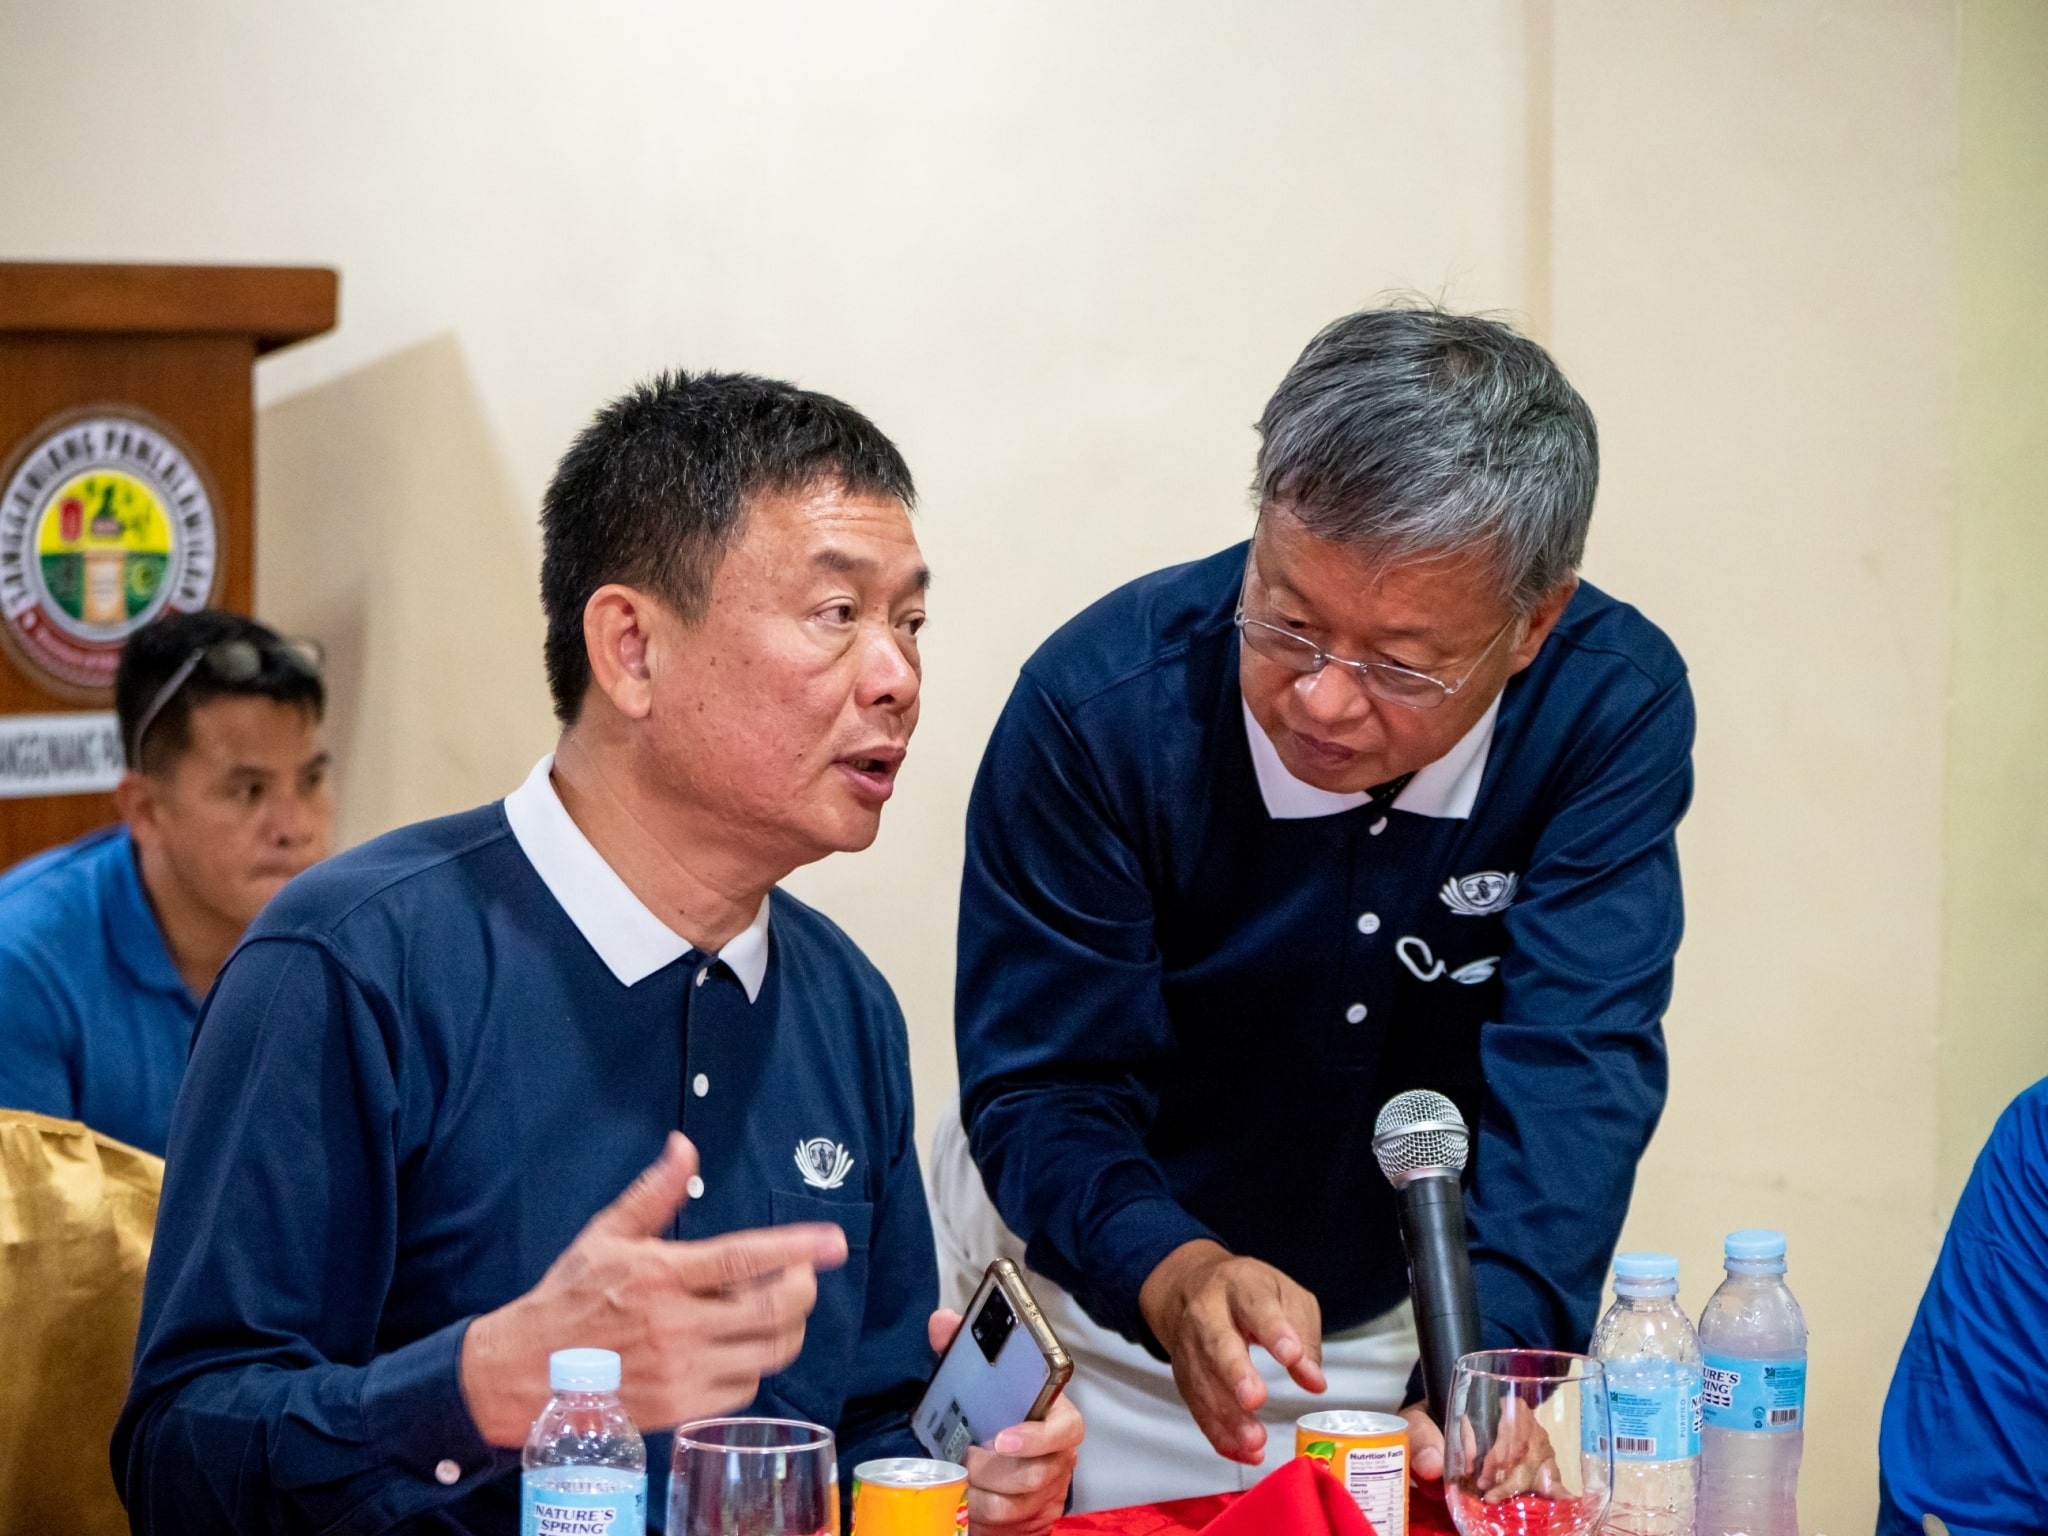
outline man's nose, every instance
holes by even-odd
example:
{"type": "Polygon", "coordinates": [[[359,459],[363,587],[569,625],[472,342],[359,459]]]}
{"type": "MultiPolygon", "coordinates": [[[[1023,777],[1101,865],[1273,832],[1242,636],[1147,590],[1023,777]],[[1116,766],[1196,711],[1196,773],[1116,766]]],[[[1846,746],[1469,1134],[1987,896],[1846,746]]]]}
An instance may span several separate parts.
{"type": "Polygon", "coordinates": [[[270,807],[269,830],[271,841],[279,847],[300,847],[316,839],[323,814],[318,804],[319,795],[286,794],[276,797],[270,807]]]}
{"type": "Polygon", "coordinates": [[[905,710],[917,700],[921,686],[921,671],[891,628],[879,632],[865,649],[860,680],[860,703],[865,706],[890,706],[905,710]]]}
{"type": "Polygon", "coordinates": [[[1360,677],[1342,667],[1326,665],[1316,672],[1304,675],[1294,684],[1297,697],[1309,718],[1323,724],[1353,723],[1370,714],[1373,706],[1360,677]]]}

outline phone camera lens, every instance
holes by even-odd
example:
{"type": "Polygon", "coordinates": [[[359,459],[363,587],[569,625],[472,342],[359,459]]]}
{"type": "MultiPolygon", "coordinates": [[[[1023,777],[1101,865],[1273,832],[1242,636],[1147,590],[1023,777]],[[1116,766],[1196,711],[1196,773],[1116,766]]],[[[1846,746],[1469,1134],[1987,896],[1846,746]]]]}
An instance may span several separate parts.
{"type": "Polygon", "coordinates": [[[995,1290],[976,1316],[972,1328],[972,1334],[984,1357],[993,1365],[1015,1326],[1015,1315],[1007,1299],[1000,1290],[995,1290]]]}

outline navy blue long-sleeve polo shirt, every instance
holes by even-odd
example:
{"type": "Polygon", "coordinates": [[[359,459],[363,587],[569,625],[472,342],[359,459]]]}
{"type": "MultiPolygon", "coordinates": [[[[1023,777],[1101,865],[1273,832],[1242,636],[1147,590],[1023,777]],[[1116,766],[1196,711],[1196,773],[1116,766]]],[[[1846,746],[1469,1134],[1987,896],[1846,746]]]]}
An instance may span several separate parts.
{"type": "Polygon", "coordinates": [[[1097,1320],[1156,1350],[1137,1306],[1141,1282],[1174,1247],[1205,1236],[1277,1266],[1317,1295],[1327,1333],[1358,1326],[1407,1294],[1397,1206],[1369,1146],[1379,1107],[1410,1087],[1448,1093],[1477,1132],[1465,1183],[1475,1279],[1488,1343],[1582,1348],[1635,1176],[1667,1091],[1662,1027],[1682,920],[1674,830],[1691,796],[1692,704],[1682,662],[1666,638],[1635,610],[1583,584],[1543,647],[1454,756],[1424,772],[1467,782],[1424,814],[1405,808],[1409,793],[1350,797],[1334,815],[1269,809],[1241,695],[1234,618],[1247,546],[1122,587],[1058,631],[1027,663],[984,755],[969,809],[955,1009],[964,1125],[993,1199],[1035,1268],[1068,1287],[1097,1320]]]}
{"type": "MultiPolygon", "coordinates": [[[[460,1396],[458,1356],[469,1320],[530,1290],[591,1216],[621,1193],[679,1126],[699,1148],[701,1192],[683,1208],[670,1234],[683,1239],[794,1221],[836,1221],[850,1240],[847,1265],[821,1276],[800,1359],[764,1384],[750,1411],[834,1426],[845,1471],[866,1456],[918,1454],[907,1419],[932,1364],[925,1327],[937,1295],[931,1232],[915,1156],[906,1031],[889,987],[835,925],[777,890],[747,985],[733,944],[713,960],[676,941],[666,964],[640,907],[585,935],[529,859],[499,804],[395,832],[301,875],[258,919],[209,998],[175,1116],[132,1388],[113,1443],[114,1471],[138,1532],[516,1531],[519,1456],[482,1441],[460,1396]],[[606,962],[640,945],[631,986],[606,962]]],[[[650,1523],[663,1524],[670,1436],[648,1435],[650,1523]]]]}

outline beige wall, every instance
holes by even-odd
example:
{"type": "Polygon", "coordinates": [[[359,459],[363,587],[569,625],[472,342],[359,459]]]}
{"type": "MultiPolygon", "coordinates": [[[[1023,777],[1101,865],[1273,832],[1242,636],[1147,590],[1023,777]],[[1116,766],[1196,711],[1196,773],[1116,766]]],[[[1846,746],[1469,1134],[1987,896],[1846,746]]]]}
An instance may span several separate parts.
{"type": "Polygon", "coordinates": [[[1938,1191],[1944,1212],[1952,1205],[1996,1116],[2017,1090],[2048,1073],[2048,829],[2048,427],[2048,72],[2048,7],[2031,0],[1971,0],[1963,15],[1960,208],[1958,239],[1959,370],[1954,591],[1946,801],[1945,957],[1939,1036],[1941,1135],[1938,1191]]]}
{"type": "Polygon", "coordinates": [[[501,644],[531,613],[531,512],[558,453],[597,403],[654,368],[682,364],[777,372],[856,400],[900,440],[924,490],[921,534],[936,574],[925,727],[879,846],[791,882],[840,916],[896,982],[916,1032],[919,1097],[929,1116],[950,1086],[951,937],[965,788],[1016,665],[1064,616],[1120,579],[1217,548],[1243,531],[1252,421],[1269,387],[1316,324],[1390,286],[1415,283],[1472,305],[1517,304],[1523,254],[1519,12],[1505,4],[1322,6],[1052,5],[996,11],[932,4],[522,7],[443,5],[188,5],[170,10],[7,4],[0,60],[0,251],[8,255],[324,261],[344,271],[341,332],[260,369],[261,605],[279,622],[337,631],[345,831],[497,795],[521,775],[547,733],[533,650],[501,644]],[[124,111],[51,119],[31,86],[120,64],[124,111]],[[437,539],[468,552],[448,565],[421,563],[437,539]],[[445,644],[478,622],[493,644],[445,644]]]}
{"type": "Polygon", "coordinates": [[[1820,1531],[1871,1528],[1877,1411],[1932,1256],[1938,1116],[1933,1080],[1941,957],[1944,695],[1948,648],[1956,120],[1954,14],[1930,5],[1644,6],[1621,1],[1560,6],[1556,44],[1556,343],[1600,414],[1607,457],[1590,570],[1657,616],[1690,660],[1699,709],[1697,801],[1680,837],[1690,915],[1669,1028],[1674,1090],[1623,1240],[1679,1252],[1694,1315],[1719,1279],[1719,1237],[1735,1226],[1781,1226],[1813,1336],[1803,1518],[1820,1531]]]}
{"type": "Polygon", "coordinates": [[[260,370],[261,608],[332,643],[347,835],[501,794],[549,741],[532,591],[534,506],[556,455],[596,403],[654,367],[719,365],[786,374],[859,402],[904,444],[925,491],[919,531],[936,572],[925,724],[879,845],[790,882],[845,923],[897,985],[910,1020],[925,1124],[950,1086],[951,943],[964,800],[981,745],[1021,658],[1074,608],[1121,580],[1240,535],[1256,410],[1315,326],[1393,286],[1525,314],[1600,413],[1607,464],[1590,573],[1665,624],[1691,659],[1700,705],[1699,802],[1683,836],[1691,918],[1672,1018],[1673,1103],[1644,1169],[1628,1239],[1680,1251],[1696,1309],[1728,1227],[1782,1222],[1815,1333],[1808,1528],[1869,1527],[1876,1406],[1938,1235],[1937,1215],[2002,1095],[2043,1063],[2038,801],[2040,500],[2041,264],[2040,10],[2025,0],[1965,7],[1928,0],[1410,3],[672,4],[46,4],[0,0],[0,256],[329,261],[344,270],[342,330],[260,370]]]}

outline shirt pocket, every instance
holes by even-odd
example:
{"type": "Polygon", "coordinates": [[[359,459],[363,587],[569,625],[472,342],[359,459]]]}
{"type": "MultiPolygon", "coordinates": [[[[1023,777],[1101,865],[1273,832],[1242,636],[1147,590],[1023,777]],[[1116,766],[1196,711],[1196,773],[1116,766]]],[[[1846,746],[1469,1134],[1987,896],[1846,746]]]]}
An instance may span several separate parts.
{"type": "Polygon", "coordinates": [[[864,1319],[874,1208],[871,1202],[853,1198],[837,1199],[773,1188],[770,1192],[771,1220],[777,1226],[800,1222],[829,1222],[840,1226],[847,1238],[848,1258],[840,1268],[817,1276],[817,1299],[807,1323],[800,1357],[789,1368],[764,1382],[764,1389],[811,1421],[831,1428],[838,1423],[857,1355],[864,1319]]]}

